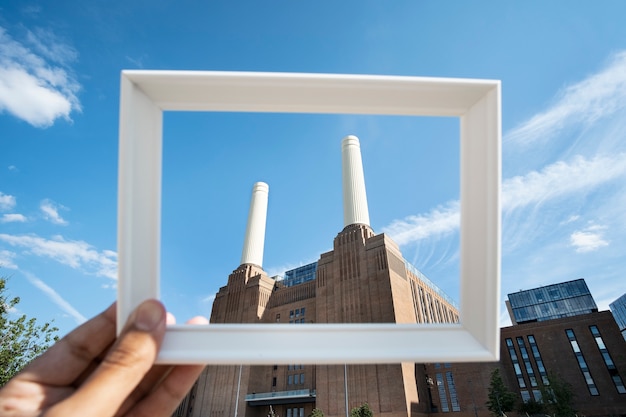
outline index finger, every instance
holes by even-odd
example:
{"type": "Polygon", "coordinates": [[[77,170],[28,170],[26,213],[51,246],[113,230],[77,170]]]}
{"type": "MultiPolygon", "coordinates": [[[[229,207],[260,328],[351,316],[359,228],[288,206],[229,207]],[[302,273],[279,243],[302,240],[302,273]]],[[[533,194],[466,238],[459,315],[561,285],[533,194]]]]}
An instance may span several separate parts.
{"type": "Polygon", "coordinates": [[[51,347],[43,354],[28,365],[16,378],[43,384],[62,386],[72,384],[92,363],[98,357],[112,344],[116,337],[116,305],[114,303],[104,311],[75,329],[51,347]]]}

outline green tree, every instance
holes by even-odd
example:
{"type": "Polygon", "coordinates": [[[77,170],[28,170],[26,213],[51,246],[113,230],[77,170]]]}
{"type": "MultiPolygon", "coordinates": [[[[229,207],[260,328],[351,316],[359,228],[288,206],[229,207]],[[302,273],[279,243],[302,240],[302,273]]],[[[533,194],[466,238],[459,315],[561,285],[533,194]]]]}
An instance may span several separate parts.
{"type": "Polygon", "coordinates": [[[311,413],[310,413],[308,417],[324,417],[324,414],[322,410],[318,408],[314,408],[311,413]]]}
{"type": "Polygon", "coordinates": [[[350,417],[373,417],[373,412],[371,408],[368,403],[364,403],[359,407],[355,407],[351,409],[350,413],[350,417]]]}
{"type": "Polygon", "coordinates": [[[59,329],[48,323],[38,324],[35,318],[28,318],[24,314],[13,320],[10,317],[11,312],[20,301],[20,297],[11,297],[6,294],[7,277],[0,277],[0,387],[4,385],[29,362],[47,349],[49,345],[58,339],[57,333],[59,329]]]}
{"type": "Polygon", "coordinates": [[[518,397],[506,387],[500,374],[500,370],[497,368],[492,372],[488,396],[488,400],[486,403],[487,408],[491,411],[492,414],[499,417],[505,415],[505,413],[514,409],[518,397]]]}
{"type": "Polygon", "coordinates": [[[547,409],[547,411],[550,415],[558,417],[567,417],[575,415],[576,411],[573,406],[574,395],[571,384],[562,379],[559,375],[553,374],[548,375],[549,386],[543,386],[541,390],[543,402],[547,409]]]}

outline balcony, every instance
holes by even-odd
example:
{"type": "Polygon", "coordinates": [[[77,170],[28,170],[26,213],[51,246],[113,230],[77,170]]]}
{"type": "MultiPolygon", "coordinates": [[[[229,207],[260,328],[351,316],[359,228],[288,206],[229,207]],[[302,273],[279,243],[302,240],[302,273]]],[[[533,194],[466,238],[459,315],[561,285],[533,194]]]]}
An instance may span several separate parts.
{"type": "Polygon", "coordinates": [[[315,403],[316,391],[309,389],[300,389],[302,390],[280,391],[272,392],[247,394],[245,400],[249,406],[256,406],[285,404],[308,403],[315,403]]]}

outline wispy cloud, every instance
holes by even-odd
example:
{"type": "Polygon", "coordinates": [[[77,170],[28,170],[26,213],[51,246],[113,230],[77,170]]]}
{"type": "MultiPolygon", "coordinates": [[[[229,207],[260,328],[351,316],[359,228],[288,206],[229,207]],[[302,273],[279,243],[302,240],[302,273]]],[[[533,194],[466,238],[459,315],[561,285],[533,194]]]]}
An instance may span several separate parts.
{"type": "Polygon", "coordinates": [[[570,236],[570,244],[575,248],[576,252],[581,253],[592,252],[609,245],[608,241],[603,238],[603,231],[606,227],[597,225],[593,225],[581,230],[573,232],[570,236]]]}
{"type": "Polygon", "coordinates": [[[502,210],[512,210],[532,204],[538,204],[556,198],[591,189],[599,185],[626,175],[626,152],[616,155],[598,156],[588,159],[582,156],[576,156],[570,161],[559,161],[547,166],[541,171],[532,171],[522,176],[517,176],[503,181],[502,188],[502,210]]]}
{"type": "Polygon", "coordinates": [[[435,236],[444,236],[456,231],[459,226],[460,217],[459,212],[459,205],[458,201],[452,201],[443,206],[438,207],[425,214],[413,215],[400,220],[393,220],[390,225],[382,228],[383,232],[390,235],[399,245],[405,245],[435,236]]]}
{"type": "Polygon", "coordinates": [[[0,26],[0,112],[6,111],[34,126],[43,128],[51,126],[57,118],[63,118],[69,121],[71,111],[82,111],[77,95],[81,87],[69,66],[78,57],[75,49],[61,41],[50,31],[38,29],[34,32],[28,31],[26,39],[22,42],[15,40],[4,28],[0,26]]]}
{"type": "Polygon", "coordinates": [[[0,234],[0,241],[4,241],[14,247],[20,247],[25,248],[25,253],[49,258],[75,269],[82,270],[88,273],[113,279],[117,279],[117,254],[109,250],[99,251],[84,241],[78,241],[66,240],[61,236],[55,236],[51,239],[47,239],[34,235],[18,235],[0,234]]]}
{"type": "Polygon", "coordinates": [[[216,297],[217,293],[213,293],[201,299],[201,302],[204,304],[212,304],[214,301],[216,297]]]}
{"type": "Polygon", "coordinates": [[[56,291],[34,275],[30,273],[22,271],[26,277],[33,285],[39,289],[55,304],[65,312],[71,316],[75,320],[77,324],[83,324],[87,319],[80,313],[70,304],[57,293],[56,291]]]}
{"type": "Polygon", "coordinates": [[[16,204],[16,200],[14,196],[5,194],[1,192],[0,193],[0,210],[5,211],[10,210],[14,208],[16,204]]]}
{"type": "Polygon", "coordinates": [[[11,214],[5,214],[1,217],[0,218],[0,223],[24,222],[28,220],[27,219],[24,215],[20,214],[15,213],[11,214]]]}
{"type": "Polygon", "coordinates": [[[14,258],[18,255],[14,252],[13,252],[5,250],[0,250],[0,268],[17,269],[17,265],[13,262],[14,258]]]}
{"type": "Polygon", "coordinates": [[[541,141],[549,140],[563,130],[579,126],[585,127],[613,114],[626,106],[626,51],[622,51],[612,56],[605,68],[579,82],[565,88],[557,94],[554,104],[512,130],[505,137],[505,143],[524,145],[531,145],[541,141]]]}
{"type": "Polygon", "coordinates": [[[40,210],[44,213],[44,217],[52,223],[59,225],[68,225],[68,222],[61,217],[58,211],[62,209],[66,209],[65,207],[54,202],[50,200],[46,199],[46,200],[42,201],[40,205],[40,210]]]}

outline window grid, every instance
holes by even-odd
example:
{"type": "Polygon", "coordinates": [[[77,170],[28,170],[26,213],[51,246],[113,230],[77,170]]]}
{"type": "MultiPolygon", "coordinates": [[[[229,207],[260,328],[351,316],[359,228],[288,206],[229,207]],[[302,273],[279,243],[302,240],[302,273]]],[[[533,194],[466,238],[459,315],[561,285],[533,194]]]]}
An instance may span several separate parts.
{"type": "Polygon", "coordinates": [[[436,378],[438,390],[442,412],[448,412],[450,411],[447,398],[446,391],[443,378],[442,373],[436,373],[436,378]]]}
{"type": "Polygon", "coordinates": [[[533,335],[528,335],[527,337],[533,356],[536,365],[540,375],[543,385],[549,385],[549,382],[546,370],[535,339],[533,335]]]}
{"type": "Polygon", "coordinates": [[[453,377],[452,372],[448,371],[446,373],[446,379],[450,396],[450,402],[452,407],[452,411],[460,411],[460,406],[458,400],[457,393],[453,377]]]}
{"type": "Polygon", "coordinates": [[[534,371],[531,364],[529,355],[524,341],[522,337],[517,337],[516,339],[525,368],[532,387],[536,387],[538,386],[534,371]]]}
{"type": "Polygon", "coordinates": [[[566,329],[565,331],[575,355],[586,382],[591,395],[594,396],[600,395],[597,388],[588,368],[588,367],[577,342],[575,335],[572,329],[566,329]]]}
{"type": "Polygon", "coordinates": [[[626,388],[620,376],[617,372],[616,367],[605,345],[599,330],[596,325],[591,325],[589,328],[595,340],[599,350],[607,367],[618,392],[618,393],[622,394],[626,394],[626,388]]]}
{"type": "Polygon", "coordinates": [[[514,345],[512,339],[508,338],[507,337],[506,342],[507,346],[510,358],[511,358],[518,382],[519,388],[526,388],[526,383],[523,377],[523,374],[519,362],[517,354],[515,350],[514,345]]]}

